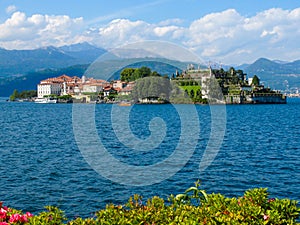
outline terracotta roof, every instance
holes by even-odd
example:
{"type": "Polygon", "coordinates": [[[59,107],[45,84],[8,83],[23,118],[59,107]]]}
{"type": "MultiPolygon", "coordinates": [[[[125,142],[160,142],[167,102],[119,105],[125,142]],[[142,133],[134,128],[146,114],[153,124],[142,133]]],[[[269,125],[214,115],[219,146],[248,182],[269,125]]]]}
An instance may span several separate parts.
{"type": "Polygon", "coordinates": [[[104,86],[104,91],[108,91],[112,89],[112,87],[110,86],[106,86],[105,88],[104,86]]]}
{"type": "Polygon", "coordinates": [[[123,92],[129,92],[133,90],[133,87],[131,86],[127,86],[125,87],[120,91],[123,92]]]}

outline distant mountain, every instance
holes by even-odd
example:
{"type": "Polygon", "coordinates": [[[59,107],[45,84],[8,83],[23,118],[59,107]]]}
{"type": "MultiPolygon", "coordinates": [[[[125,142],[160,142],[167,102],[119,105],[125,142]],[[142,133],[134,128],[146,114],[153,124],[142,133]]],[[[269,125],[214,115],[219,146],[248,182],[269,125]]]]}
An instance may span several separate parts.
{"type": "Polygon", "coordinates": [[[288,63],[282,61],[278,62],[278,60],[274,61],[265,58],[261,58],[257,60],[252,64],[247,66],[243,69],[248,75],[249,78],[255,75],[259,76],[262,82],[266,85],[272,88],[280,90],[287,90],[291,88],[300,88],[300,60],[292,62],[286,62],[288,63]]]}
{"type": "Polygon", "coordinates": [[[273,62],[275,62],[279,64],[285,64],[290,62],[287,61],[277,60],[273,60],[273,62]]]}
{"type": "MultiPolygon", "coordinates": [[[[90,64],[84,64],[82,65],[76,65],[60,69],[43,69],[38,71],[32,72],[22,76],[16,77],[8,77],[0,79],[0,96],[10,96],[15,88],[19,91],[28,90],[37,90],[37,84],[42,80],[47,78],[56,77],[65,74],[71,76],[76,76],[81,77],[84,75],[90,64]]],[[[139,68],[143,66],[149,67],[152,71],[156,71],[162,75],[168,75],[170,76],[178,70],[179,72],[186,67],[187,63],[164,59],[158,58],[136,58],[132,59],[124,59],[119,62],[127,66],[124,67],[139,68]]],[[[120,70],[116,70],[109,80],[118,79],[120,78],[120,73],[123,68],[120,70]]],[[[110,61],[104,62],[105,66],[110,65],[110,61]]],[[[92,72],[90,75],[97,79],[101,79],[101,77],[94,77],[92,72]]],[[[101,69],[103,65],[99,65],[101,69]]],[[[111,65],[115,65],[112,62],[111,65]]],[[[102,64],[101,60],[99,63],[102,64]]]]}
{"type": "Polygon", "coordinates": [[[89,42],[82,42],[84,43],[80,43],[69,45],[67,45],[59,47],[60,50],[67,52],[78,52],[90,50],[99,50],[97,49],[101,50],[105,51],[106,50],[97,47],[88,43],[89,42]]]}
{"type": "Polygon", "coordinates": [[[89,64],[85,64],[87,65],[77,65],[65,68],[59,69],[44,69],[39,71],[33,72],[31,72],[23,76],[18,77],[14,77],[4,78],[0,79],[0,96],[6,97],[12,94],[13,90],[17,89],[18,91],[29,90],[35,90],[37,89],[37,85],[40,81],[48,78],[60,76],[60,75],[65,74],[71,76],[77,76],[81,77],[89,66],[89,64]]]}
{"type": "Polygon", "coordinates": [[[82,43],[65,46],[64,46],[57,48],[66,54],[76,59],[80,60],[80,63],[90,63],[94,61],[100,56],[107,52],[106,50],[102,48],[96,47],[86,42],[82,43]]]}
{"type": "MultiPolygon", "coordinates": [[[[107,52],[105,49],[97,47],[85,42],[77,44],[59,47],[50,46],[33,50],[7,50],[0,47],[0,96],[5,96],[10,94],[15,88],[21,90],[35,89],[36,85],[39,81],[48,77],[52,77],[60,75],[64,73],[71,76],[81,76],[91,63],[95,61],[100,56],[107,52]]],[[[264,84],[274,89],[285,90],[292,88],[300,88],[300,60],[292,62],[286,62],[278,60],[273,61],[265,58],[261,58],[250,64],[243,64],[234,68],[241,69],[250,77],[258,75],[264,84]]],[[[157,71],[162,74],[172,75],[176,69],[172,65],[176,64],[181,69],[186,68],[187,63],[169,60],[162,61],[158,56],[154,55],[149,56],[149,59],[157,59],[158,62],[143,60],[139,63],[134,64],[138,56],[146,54],[142,52],[131,51],[127,49],[124,53],[121,51],[117,53],[128,56],[128,65],[133,64],[133,67],[147,66],[153,70],[157,71]],[[157,63],[162,62],[166,65],[157,63]],[[131,60],[133,56],[135,59],[131,60]]],[[[230,66],[225,66],[222,67],[227,70],[230,66]]],[[[114,78],[119,77],[115,73],[114,78]]]]}
{"type": "Polygon", "coordinates": [[[101,55],[106,52],[104,49],[93,46],[87,43],[65,46],[58,48],[51,46],[43,48],[32,50],[12,50],[0,49],[0,77],[10,77],[24,75],[29,72],[44,69],[50,68],[55,69],[59,68],[66,67],[78,64],[87,64],[92,62],[98,58],[101,55]]]}

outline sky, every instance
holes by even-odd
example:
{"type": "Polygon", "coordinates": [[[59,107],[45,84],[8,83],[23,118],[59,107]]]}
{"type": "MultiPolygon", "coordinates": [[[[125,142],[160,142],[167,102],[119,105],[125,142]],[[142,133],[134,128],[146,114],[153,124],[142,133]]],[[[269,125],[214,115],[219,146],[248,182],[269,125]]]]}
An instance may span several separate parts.
{"type": "Polygon", "coordinates": [[[0,47],[8,49],[32,49],[50,46],[56,47],[84,42],[88,42],[97,46],[109,49],[136,42],[152,40],[167,41],[185,48],[191,51],[206,61],[212,61],[230,64],[252,63],[257,59],[263,57],[273,60],[292,61],[300,59],[300,0],[294,0],[172,0],[133,0],[123,1],[111,0],[107,1],[97,0],[0,0],[0,47]]]}

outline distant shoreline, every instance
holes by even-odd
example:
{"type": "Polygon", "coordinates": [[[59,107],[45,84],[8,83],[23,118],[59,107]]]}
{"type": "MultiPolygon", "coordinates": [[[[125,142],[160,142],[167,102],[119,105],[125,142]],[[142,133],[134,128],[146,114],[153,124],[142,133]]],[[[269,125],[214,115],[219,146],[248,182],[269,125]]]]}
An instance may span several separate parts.
{"type": "MultiPolygon", "coordinates": [[[[182,102],[178,102],[150,103],[151,102],[147,103],[138,102],[130,104],[131,105],[158,105],[173,104],[196,105],[204,105],[202,106],[209,105],[260,105],[264,104],[268,105],[273,104],[286,104],[289,102],[287,101],[282,103],[278,102],[253,102],[233,103],[217,103],[213,102],[209,103],[202,103],[198,102],[192,103],[182,102]]],[[[85,102],[58,102],[54,104],[93,104],[99,105],[104,104],[111,105],[111,104],[123,106],[129,106],[120,104],[120,102],[109,102],[105,103],[85,102]]],[[[19,100],[11,101],[10,102],[9,97],[0,97],[0,102],[4,102],[27,103],[32,103],[39,104],[34,102],[34,100],[19,100]]],[[[300,99],[300,97],[292,96],[286,96],[286,99],[300,99]]],[[[52,104],[54,103],[42,103],[45,104],[52,104]]]]}

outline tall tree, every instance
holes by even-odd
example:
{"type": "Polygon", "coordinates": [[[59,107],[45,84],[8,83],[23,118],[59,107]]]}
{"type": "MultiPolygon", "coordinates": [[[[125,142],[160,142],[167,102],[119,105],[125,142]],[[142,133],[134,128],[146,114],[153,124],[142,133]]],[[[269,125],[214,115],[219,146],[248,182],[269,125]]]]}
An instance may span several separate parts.
{"type": "Polygon", "coordinates": [[[254,77],[253,77],[251,85],[256,86],[258,86],[260,84],[260,80],[259,79],[255,74],[254,77]]]}
{"type": "Polygon", "coordinates": [[[19,94],[17,89],[16,88],[13,92],[13,93],[10,97],[10,101],[15,101],[18,97],[19,99],[19,94]]]}
{"type": "Polygon", "coordinates": [[[151,75],[151,69],[147,67],[144,66],[138,69],[140,72],[141,78],[147,77],[151,75]]]}
{"type": "Polygon", "coordinates": [[[190,97],[193,98],[194,98],[194,94],[195,95],[193,88],[190,92],[190,97]]]}
{"type": "Polygon", "coordinates": [[[124,69],[123,69],[120,75],[121,75],[121,81],[127,81],[125,82],[133,81],[133,74],[136,69],[132,68],[126,68],[124,69]]]}

